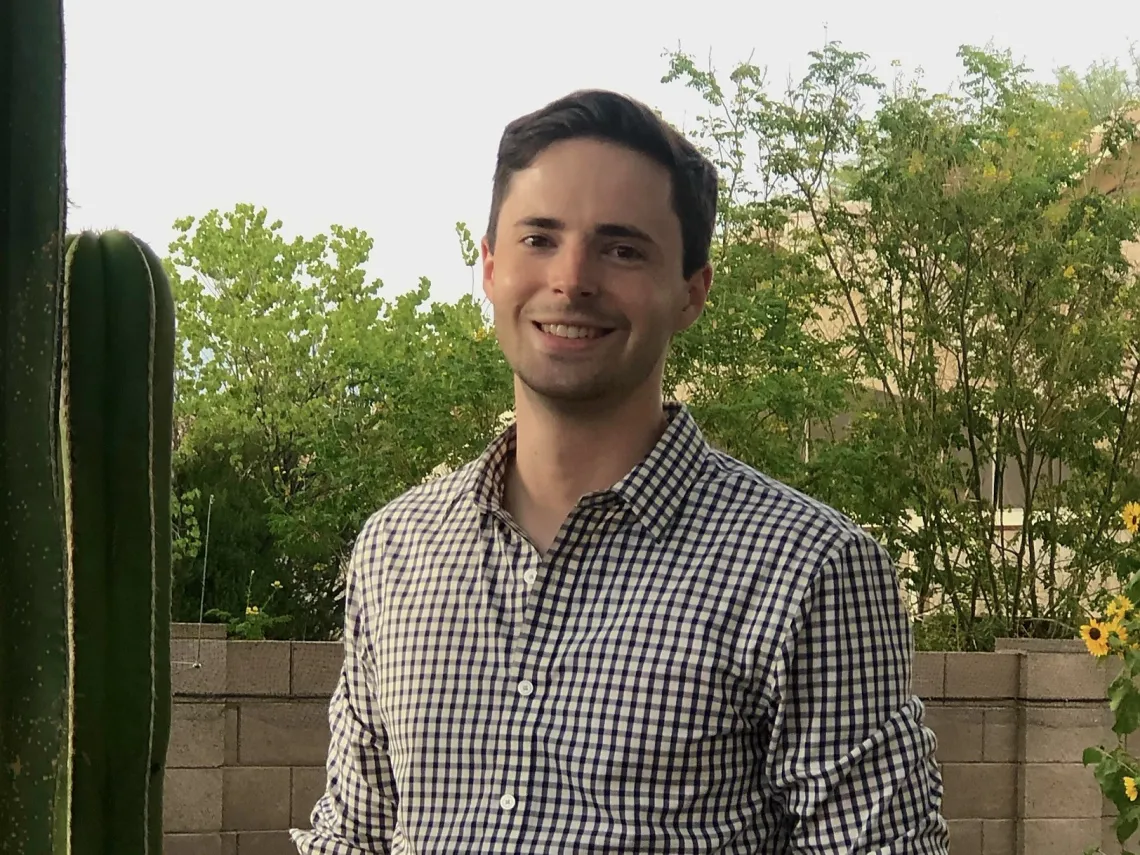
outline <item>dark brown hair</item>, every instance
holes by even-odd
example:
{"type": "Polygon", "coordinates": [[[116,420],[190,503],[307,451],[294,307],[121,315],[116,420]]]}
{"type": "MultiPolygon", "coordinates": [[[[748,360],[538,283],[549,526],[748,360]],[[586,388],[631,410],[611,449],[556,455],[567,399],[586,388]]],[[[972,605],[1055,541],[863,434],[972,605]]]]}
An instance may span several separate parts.
{"type": "Polygon", "coordinates": [[[666,168],[671,176],[673,209],[680,221],[683,245],[682,274],[687,278],[699,270],[708,260],[716,213],[718,187],[715,167],[693,144],[644,104],[621,94],[603,90],[580,90],[558,99],[533,112],[515,119],[506,126],[498,147],[487,236],[490,247],[494,247],[500,209],[514,174],[528,167],[541,152],[555,142],[576,138],[592,138],[616,143],[648,156],[666,168]]]}

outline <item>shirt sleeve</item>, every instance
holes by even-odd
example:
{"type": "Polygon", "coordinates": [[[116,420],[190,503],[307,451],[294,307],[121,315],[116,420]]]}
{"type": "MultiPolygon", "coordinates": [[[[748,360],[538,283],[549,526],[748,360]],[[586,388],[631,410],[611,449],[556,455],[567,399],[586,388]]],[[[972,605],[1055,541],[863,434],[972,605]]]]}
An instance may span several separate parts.
{"type": "Polygon", "coordinates": [[[775,805],[783,811],[789,853],[808,855],[948,855],[948,827],[941,813],[943,783],[935,758],[936,738],[924,724],[924,705],[910,690],[914,632],[903,602],[894,565],[886,551],[870,537],[858,534],[840,545],[819,569],[791,623],[785,640],[766,769],[775,805]]]}
{"type": "Polygon", "coordinates": [[[366,629],[365,602],[373,606],[380,597],[367,586],[378,584],[376,571],[379,537],[366,527],[354,548],[346,581],[345,605],[344,662],[329,705],[330,740],[326,766],[326,789],[310,814],[311,830],[292,829],[291,836],[301,855],[390,855],[396,818],[397,790],[388,751],[388,739],[376,708],[375,671],[366,629]]]}

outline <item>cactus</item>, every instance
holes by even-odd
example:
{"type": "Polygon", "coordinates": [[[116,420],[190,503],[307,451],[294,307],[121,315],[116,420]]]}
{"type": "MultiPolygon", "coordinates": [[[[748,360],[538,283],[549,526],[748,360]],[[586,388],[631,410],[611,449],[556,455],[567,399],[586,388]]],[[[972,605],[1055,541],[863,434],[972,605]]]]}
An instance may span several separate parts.
{"type": "MultiPolygon", "coordinates": [[[[39,376],[43,411],[57,417],[56,428],[4,434],[39,441],[22,461],[5,454],[5,509],[20,508],[29,532],[39,535],[43,554],[5,563],[1,577],[4,681],[1,730],[7,763],[0,798],[0,851],[31,855],[109,855],[121,852],[161,855],[163,784],[171,714],[170,655],[171,530],[170,505],[173,394],[174,314],[169,281],[152,249],[125,232],[66,236],[62,281],[53,315],[59,325],[39,331],[59,348],[48,347],[47,371],[39,376]],[[8,477],[18,463],[25,472],[37,464],[45,474],[40,485],[8,477]]],[[[23,387],[5,387],[5,415],[23,387]]],[[[9,543],[28,533],[17,526],[3,529],[9,543]]]]}
{"type": "Polygon", "coordinates": [[[0,852],[16,855],[161,855],[163,782],[170,724],[170,489],[173,394],[174,314],[169,280],[151,249],[124,231],[65,236],[63,17],[62,0],[8,0],[0,4],[0,141],[0,477],[0,852]]]}
{"type": "Polygon", "coordinates": [[[64,851],[67,814],[65,801],[67,666],[66,599],[55,436],[56,316],[66,198],[63,162],[63,103],[64,85],[62,3],[42,0],[3,0],[0,4],[0,386],[0,852],[33,855],[64,851]]]}
{"type": "Polygon", "coordinates": [[[69,621],[69,693],[71,853],[82,855],[162,853],[162,786],[170,724],[171,467],[174,341],[174,311],[169,281],[152,249],[126,232],[110,231],[67,236],[60,318],[61,337],[59,423],[69,621]]]}

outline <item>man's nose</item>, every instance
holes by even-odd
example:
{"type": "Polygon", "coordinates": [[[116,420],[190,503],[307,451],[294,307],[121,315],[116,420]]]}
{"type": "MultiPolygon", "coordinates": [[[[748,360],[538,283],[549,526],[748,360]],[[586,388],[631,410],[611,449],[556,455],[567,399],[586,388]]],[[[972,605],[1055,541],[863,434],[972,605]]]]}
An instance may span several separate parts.
{"type": "Polygon", "coordinates": [[[591,256],[589,247],[576,241],[566,241],[560,248],[549,270],[549,284],[552,290],[571,298],[594,295],[598,289],[596,266],[591,256]]]}

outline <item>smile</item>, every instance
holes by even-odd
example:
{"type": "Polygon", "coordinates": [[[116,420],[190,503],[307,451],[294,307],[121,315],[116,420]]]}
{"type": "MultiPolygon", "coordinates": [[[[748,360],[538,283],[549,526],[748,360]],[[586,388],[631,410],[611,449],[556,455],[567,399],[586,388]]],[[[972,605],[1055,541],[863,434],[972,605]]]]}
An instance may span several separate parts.
{"type": "Polygon", "coordinates": [[[546,334],[565,339],[594,339],[602,337],[613,331],[609,329],[561,324],[539,324],[534,324],[546,334]]]}

